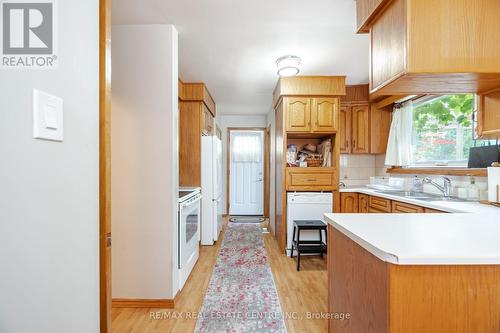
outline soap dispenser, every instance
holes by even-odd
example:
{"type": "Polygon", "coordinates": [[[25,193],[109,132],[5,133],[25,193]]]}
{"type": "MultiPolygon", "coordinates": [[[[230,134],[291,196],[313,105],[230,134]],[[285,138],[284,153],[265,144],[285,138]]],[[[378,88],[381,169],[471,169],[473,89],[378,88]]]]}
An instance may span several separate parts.
{"type": "Polygon", "coordinates": [[[413,179],[413,191],[416,192],[423,192],[423,182],[419,177],[415,175],[413,179]]]}

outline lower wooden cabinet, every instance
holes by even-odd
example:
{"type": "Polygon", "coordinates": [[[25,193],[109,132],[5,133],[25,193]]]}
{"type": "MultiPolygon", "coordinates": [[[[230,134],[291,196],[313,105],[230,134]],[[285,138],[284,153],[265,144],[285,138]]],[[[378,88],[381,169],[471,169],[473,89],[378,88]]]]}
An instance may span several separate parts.
{"type": "Polygon", "coordinates": [[[392,209],[391,204],[391,200],[379,197],[373,196],[369,196],[368,204],[369,208],[382,212],[389,213],[391,213],[392,209]]]}
{"type": "Polygon", "coordinates": [[[358,197],[358,205],[359,213],[368,213],[368,195],[364,194],[359,194],[358,197]]]}
{"type": "Polygon", "coordinates": [[[424,208],[424,212],[427,213],[447,213],[442,211],[429,208],[424,208]]]}
{"type": "Polygon", "coordinates": [[[377,209],[372,207],[368,207],[368,213],[385,213],[383,214],[388,213],[382,210],[377,209]]]}
{"type": "Polygon", "coordinates": [[[358,205],[358,194],[356,193],[341,193],[340,197],[341,199],[341,212],[344,213],[357,213],[359,212],[358,205]]]}
{"type": "Polygon", "coordinates": [[[424,209],[423,207],[410,204],[397,201],[392,201],[392,213],[424,213],[424,209]]]}
{"type": "Polygon", "coordinates": [[[341,213],[447,213],[442,211],[397,201],[374,196],[353,192],[344,192],[340,194],[340,209],[341,213]]]}

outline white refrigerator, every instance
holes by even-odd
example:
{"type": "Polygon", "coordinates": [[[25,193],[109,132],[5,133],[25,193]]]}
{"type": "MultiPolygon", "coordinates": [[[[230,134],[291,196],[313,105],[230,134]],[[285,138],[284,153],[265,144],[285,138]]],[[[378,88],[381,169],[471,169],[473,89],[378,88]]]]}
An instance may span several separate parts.
{"type": "Polygon", "coordinates": [[[223,219],[222,216],[223,212],[222,201],[222,179],[223,175],[222,170],[222,141],[216,136],[202,136],[201,182],[202,200],[201,223],[201,245],[212,245],[217,241],[222,228],[223,219]]]}

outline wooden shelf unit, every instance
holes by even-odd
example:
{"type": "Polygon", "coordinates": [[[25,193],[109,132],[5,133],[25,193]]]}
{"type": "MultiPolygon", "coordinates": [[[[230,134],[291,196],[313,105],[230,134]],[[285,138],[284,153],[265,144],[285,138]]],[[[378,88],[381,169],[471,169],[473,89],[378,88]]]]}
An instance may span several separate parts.
{"type": "Polygon", "coordinates": [[[340,143],[338,139],[340,100],[345,94],[345,77],[341,76],[327,77],[300,77],[281,78],[276,87],[273,101],[276,123],[276,168],[275,172],[276,184],[276,217],[275,236],[284,254],[286,246],[287,191],[324,191],[333,193],[333,201],[334,211],[340,211],[340,207],[338,187],[339,181],[339,165],[340,143]],[[324,139],[331,139],[331,167],[288,167],[286,159],[287,148],[289,144],[303,145],[309,143],[317,145],[324,139]]]}

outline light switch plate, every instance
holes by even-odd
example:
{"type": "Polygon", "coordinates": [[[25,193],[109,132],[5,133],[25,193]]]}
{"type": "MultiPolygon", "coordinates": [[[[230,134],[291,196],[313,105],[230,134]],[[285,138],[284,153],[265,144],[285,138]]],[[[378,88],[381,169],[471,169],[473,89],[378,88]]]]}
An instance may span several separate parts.
{"type": "Polygon", "coordinates": [[[56,141],[63,141],[63,99],[35,89],[33,92],[33,132],[34,138],[56,141]]]}

